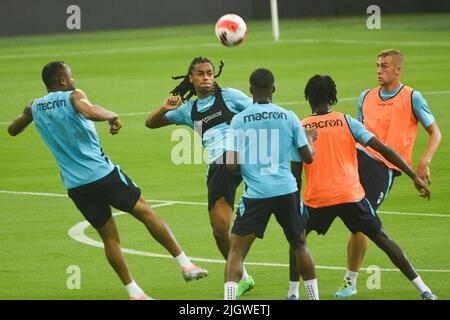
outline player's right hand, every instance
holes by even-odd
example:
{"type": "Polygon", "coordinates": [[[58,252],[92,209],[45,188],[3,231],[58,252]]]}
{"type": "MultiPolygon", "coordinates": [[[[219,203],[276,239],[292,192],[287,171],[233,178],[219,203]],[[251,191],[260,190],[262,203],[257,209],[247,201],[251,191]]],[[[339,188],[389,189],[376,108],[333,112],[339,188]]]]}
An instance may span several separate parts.
{"type": "Polygon", "coordinates": [[[428,186],[420,177],[416,176],[414,180],[414,184],[416,189],[419,191],[421,197],[426,199],[430,200],[431,192],[428,186]]]}
{"type": "Polygon", "coordinates": [[[118,116],[117,117],[108,121],[110,126],[110,132],[113,136],[114,135],[118,133],[122,126],[121,122],[118,116]]]}
{"type": "Polygon", "coordinates": [[[174,110],[176,109],[182,104],[182,100],[180,96],[171,96],[165,100],[165,103],[163,107],[168,111],[174,110]]]}

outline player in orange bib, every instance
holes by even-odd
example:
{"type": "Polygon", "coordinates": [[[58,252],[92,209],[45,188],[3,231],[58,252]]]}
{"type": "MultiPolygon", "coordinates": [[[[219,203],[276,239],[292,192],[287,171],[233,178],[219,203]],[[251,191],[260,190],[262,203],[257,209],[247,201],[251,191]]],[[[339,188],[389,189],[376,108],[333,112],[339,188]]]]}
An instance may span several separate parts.
{"type": "MultiPolygon", "coordinates": [[[[306,178],[306,184],[304,194],[304,202],[307,215],[307,233],[314,230],[319,234],[325,234],[336,217],[340,218],[352,233],[361,232],[366,235],[382,250],[388,255],[391,260],[400,270],[418,289],[423,299],[435,300],[437,298],[421,279],[402,250],[385,231],[379,218],[367,198],[359,179],[356,143],[370,147],[378,152],[386,159],[409,176],[422,197],[429,198],[430,192],[427,185],[411,168],[401,156],[371,133],[356,119],[338,112],[332,111],[331,106],[337,102],[335,84],[331,77],[316,75],[310,79],[305,89],[305,98],[310,104],[312,111],[312,115],[302,120],[303,126],[307,129],[316,129],[318,133],[314,146],[316,154],[314,161],[310,164],[303,164],[306,178]]],[[[291,282],[298,278],[294,278],[295,272],[291,268],[291,282]]],[[[301,172],[295,172],[296,177],[301,177],[301,172]]]]}
{"type": "MultiPolygon", "coordinates": [[[[428,144],[418,164],[416,171],[417,175],[429,185],[431,181],[429,166],[432,158],[438,147],[441,139],[441,133],[431,112],[428,107],[427,103],[420,93],[405,85],[400,82],[400,77],[403,67],[403,54],[397,49],[388,49],[379,53],[377,57],[377,72],[379,87],[364,91],[360,96],[358,106],[358,120],[381,141],[396,151],[405,159],[409,166],[412,166],[412,155],[419,122],[425,129],[429,136],[428,144]]],[[[378,209],[392,187],[394,178],[401,174],[401,170],[386,159],[371,147],[358,146],[358,158],[360,179],[368,199],[374,209],[378,209]]],[[[335,294],[336,297],[348,297],[356,294],[356,285],[358,273],[367,249],[367,238],[361,233],[351,234],[348,245],[348,269],[341,286],[335,294]]]]}

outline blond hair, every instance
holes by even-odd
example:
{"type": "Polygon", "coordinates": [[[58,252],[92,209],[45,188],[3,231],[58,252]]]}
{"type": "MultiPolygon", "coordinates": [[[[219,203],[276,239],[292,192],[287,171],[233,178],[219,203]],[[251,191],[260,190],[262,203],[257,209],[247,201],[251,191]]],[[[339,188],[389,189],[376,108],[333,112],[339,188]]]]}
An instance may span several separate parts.
{"type": "Polygon", "coordinates": [[[377,58],[381,57],[392,56],[393,56],[398,59],[397,60],[398,64],[403,65],[403,55],[401,51],[397,49],[385,49],[378,53],[377,58]]]}

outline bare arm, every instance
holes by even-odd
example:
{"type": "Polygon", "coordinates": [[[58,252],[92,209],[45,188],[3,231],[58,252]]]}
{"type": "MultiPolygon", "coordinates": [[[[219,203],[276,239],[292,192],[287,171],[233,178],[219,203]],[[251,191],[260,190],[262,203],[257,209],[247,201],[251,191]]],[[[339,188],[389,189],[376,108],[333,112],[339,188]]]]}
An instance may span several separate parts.
{"type": "Polygon", "coordinates": [[[435,121],[434,123],[425,129],[429,136],[428,143],[424,152],[419,162],[416,170],[416,174],[428,184],[432,183],[431,182],[431,178],[429,166],[434,155],[438,148],[441,141],[441,133],[435,121]]]}
{"type": "Polygon", "coordinates": [[[157,109],[151,112],[147,117],[145,121],[145,125],[149,128],[154,129],[173,124],[168,121],[165,115],[169,111],[177,109],[182,103],[181,97],[177,96],[171,96],[165,100],[164,105],[157,109]]]}
{"type": "Polygon", "coordinates": [[[234,174],[239,175],[241,174],[240,169],[240,167],[238,161],[238,152],[234,151],[227,151],[226,154],[226,166],[228,170],[234,174]]]}
{"type": "Polygon", "coordinates": [[[372,137],[367,144],[369,146],[380,153],[384,158],[399,168],[410,177],[413,181],[416,188],[420,192],[421,197],[425,198],[430,199],[430,191],[426,183],[417,175],[400,155],[387,145],[383,144],[380,140],[375,137],[372,137]]]}
{"type": "Polygon", "coordinates": [[[22,132],[33,120],[33,118],[31,108],[33,101],[32,101],[25,107],[21,115],[20,115],[14,120],[11,123],[8,127],[8,132],[11,136],[15,136],[22,132]]]}
{"type": "Polygon", "coordinates": [[[303,170],[302,163],[300,162],[292,162],[291,160],[291,171],[293,175],[296,180],[297,185],[299,194],[301,194],[302,182],[302,168],[303,170]]]}
{"type": "Polygon", "coordinates": [[[114,135],[118,133],[122,126],[118,115],[114,112],[109,111],[97,105],[93,105],[89,100],[86,95],[83,91],[79,89],[75,89],[70,97],[72,104],[77,112],[87,119],[94,121],[108,121],[110,126],[110,133],[114,135]]]}
{"type": "Polygon", "coordinates": [[[314,147],[313,143],[317,138],[317,130],[313,129],[305,129],[305,133],[307,138],[308,144],[302,147],[297,149],[301,157],[302,161],[303,161],[308,164],[312,163],[314,156],[315,150],[314,152],[314,147]]]}

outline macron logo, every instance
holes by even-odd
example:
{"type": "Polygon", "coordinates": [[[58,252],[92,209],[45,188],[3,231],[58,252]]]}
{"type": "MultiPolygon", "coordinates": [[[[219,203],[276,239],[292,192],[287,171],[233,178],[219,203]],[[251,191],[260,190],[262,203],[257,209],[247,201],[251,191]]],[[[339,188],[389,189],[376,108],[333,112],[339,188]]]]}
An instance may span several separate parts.
{"type": "Polygon", "coordinates": [[[332,127],[343,126],[343,122],[341,120],[337,119],[336,120],[332,119],[330,120],[314,122],[313,122],[309,124],[305,124],[304,127],[306,129],[314,129],[332,127]]]}
{"type": "Polygon", "coordinates": [[[44,111],[53,109],[57,108],[66,107],[66,101],[64,100],[53,100],[55,101],[50,101],[46,103],[38,103],[37,106],[36,105],[38,111],[44,111]]]}
{"type": "Polygon", "coordinates": [[[261,120],[263,119],[264,120],[269,119],[269,120],[273,119],[278,120],[278,119],[283,120],[287,120],[287,114],[282,112],[260,112],[262,113],[257,113],[244,116],[244,123],[261,120]]]}

